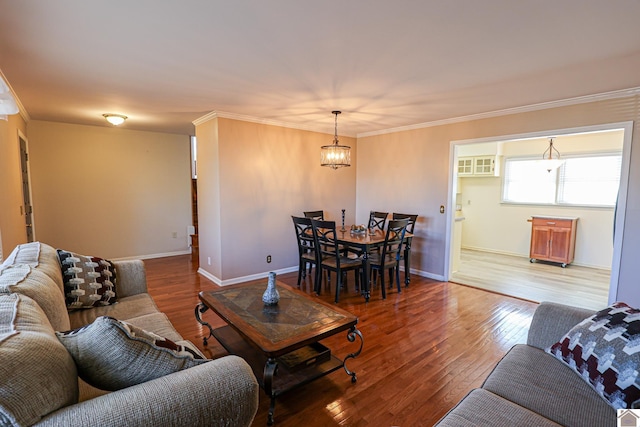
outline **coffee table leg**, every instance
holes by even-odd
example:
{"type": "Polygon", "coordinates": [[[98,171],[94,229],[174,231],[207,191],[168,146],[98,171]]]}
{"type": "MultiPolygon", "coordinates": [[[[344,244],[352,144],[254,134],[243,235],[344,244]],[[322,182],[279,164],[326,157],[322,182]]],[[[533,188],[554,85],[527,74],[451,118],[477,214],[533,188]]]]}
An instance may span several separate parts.
{"type": "Polygon", "coordinates": [[[197,321],[204,326],[208,327],[209,331],[209,336],[203,338],[203,344],[206,346],[208,343],[208,339],[213,336],[213,329],[209,323],[202,320],[201,317],[201,313],[203,313],[209,309],[204,303],[200,303],[196,306],[195,311],[195,316],[197,321]]]}
{"type": "Polygon", "coordinates": [[[273,358],[269,358],[265,364],[264,373],[264,386],[266,394],[271,398],[268,416],[267,425],[270,426],[274,424],[274,420],[275,402],[276,397],[273,391],[273,378],[277,371],[277,361],[273,358]]]}
{"type": "Polygon", "coordinates": [[[347,368],[346,363],[348,359],[356,358],[361,352],[363,347],[364,341],[362,334],[354,325],[347,334],[347,338],[349,342],[355,342],[356,336],[360,338],[360,347],[355,353],[351,353],[347,355],[343,361],[343,366],[346,373],[352,377],[350,382],[354,383],[358,380],[355,372],[351,371],[347,368]]]}

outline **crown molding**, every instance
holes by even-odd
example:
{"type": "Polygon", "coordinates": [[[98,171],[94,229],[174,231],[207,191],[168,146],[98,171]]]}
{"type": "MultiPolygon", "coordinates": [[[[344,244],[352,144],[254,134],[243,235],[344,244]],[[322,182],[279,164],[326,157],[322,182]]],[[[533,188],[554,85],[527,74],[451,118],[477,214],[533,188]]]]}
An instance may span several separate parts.
{"type": "Polygon", "coordinates": [[[200,125],[210,120],[217,118],[218,116],[216,111],[212,111],[192,121],[192,125],[196,126],[200,125]]]}
{"type": "MultiPolygon", "coordinates": [[[[244,115],[220,111],[213,111],[191,122],[196,126],[216,118],[223,118],[260,124],[269,125],[300,130],[329,134],[326,129],[322,129],[318,126],[312,126],[300,124],[296,124],[287,122],[244,115]]],[[[346,137],[351,135],[342,135],[346,137]]]]}
{"type": "Polygon", "coordinates": [[[373,136],[425,128],[483,119],[541,110],[581,104],[599,101],[623,98],[633,96],[640,94],[640,87],[626,89],[559,100],[505,109],[453,118],[434,121],[376,131],[366,132],[357,134],[357,138],[373,136]]]}

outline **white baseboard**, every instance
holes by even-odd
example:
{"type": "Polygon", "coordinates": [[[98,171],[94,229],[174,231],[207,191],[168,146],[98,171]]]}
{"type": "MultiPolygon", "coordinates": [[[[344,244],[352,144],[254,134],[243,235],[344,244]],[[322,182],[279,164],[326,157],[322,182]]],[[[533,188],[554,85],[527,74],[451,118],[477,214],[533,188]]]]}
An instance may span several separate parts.
{"type": "Polygon", "coordinates": [[[269,272],[273,271],[277,274],[283,274],[298,271],[298,266],[268,271],[240,277],[232,278],[233,279],[222,280],[201,268],[198,269],[198,273],[210,280],[219,286],[227,286],[268,277],[269,272]]]}
{"type": "Polygon", "coordinates": [[[114,261],[135,260],[139,260],[159,258],[191,254],[191,250],[189,249],[187,250],[177,251],[173,252],[161,253],[143,255],[139,255],[127,257],[117,258],[110,258],[114,261]]]}
{"type": "Polygon", "coordinates": [[[461,249],[471,250],[480,252],[493,253],[503,255],[513,256],[520,257],[527,257],[528,259],[528,254],[524,254],[505,251],[496,250],[479,247],[467,246],[462,246],[461,249]]]}
{"type": "MultiPolygon", "coordinates": [[[[463,246],[462,249],[472,250],[474,251],[490,253],[519,257],[529,259],[529,254],[512,253],[512,252],[494,250],[490,249],[468,246],[463,246]]],[[[573,265],[596,269],[611,271],[611,266],[604,266],[589,264],[582,263],[574,261],[570,264],[573,265]]]]}
{"type": "MultiPolygon", "coordinates": [[[[214,283],[219,286],[227,286],[237,284],[268,277],[269,271],[225,280],[222,280],[216,276],[201,268],[199,268],[197,272],[214,283]]],[[[411,274],[423,277],[438,281],[445,281],[444,276],[431,273],[411,268],[411,274]]],[[[271,270],[278,274],[282,274],[299,271],[297,266],[275,270],[271,270]]],[[[400,271],[404,271],[403,267],[400,271]]]]}
{"type": "Polygon", "coordinates": [[[220,279],[205,270],[201,269],[203,268],[198,268],[197,273],[203,276],[214,283],[215,284],[219,286],[221,285],[221,283],[220,279]]]}
{"type": "MultiPolygon", "coordinates": [[[[445,281],[445,280],[444,276],[431,273],[411,268],[410,271],[412,275],[415,275],[427,278],[438,281],[445,281]]],[[[405,271],[403,267],[401,267],[401,271],[405,271]]]]}

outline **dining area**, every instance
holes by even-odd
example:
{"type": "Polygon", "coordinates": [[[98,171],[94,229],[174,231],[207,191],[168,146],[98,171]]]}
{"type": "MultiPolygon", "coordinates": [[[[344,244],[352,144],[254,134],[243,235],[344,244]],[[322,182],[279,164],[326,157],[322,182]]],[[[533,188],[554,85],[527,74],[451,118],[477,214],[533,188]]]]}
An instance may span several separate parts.
{"type": "Polygon", "coordinates": [[[319,295],[323,289],[331,289],[332,274],[335,278],[335,303],[339,303],[340,292],[347,290],[347,273],[353,272],[355,280],[355,291],[360,293],[366,302],[370,300],[373,289],[379,286],[382,299],[386,299],[387,291],[391,291],[395,286],[397,292],[401,294],[403,286],[408,287],[410,283],[411,253],[411,246],[418,215],[377,211],[370,211],[367,224],[345,226],[345,215],[342,209],[340,225],[333,220],[326,220],[324,210],[303,211],[301,216],[291,215],[298,247],[298,274],[297,285],[300,289],[302,280],[310,277],[314,292],[319,295]],[[400,280],[401,266],[404,271],[404,279],[400,280]]]}

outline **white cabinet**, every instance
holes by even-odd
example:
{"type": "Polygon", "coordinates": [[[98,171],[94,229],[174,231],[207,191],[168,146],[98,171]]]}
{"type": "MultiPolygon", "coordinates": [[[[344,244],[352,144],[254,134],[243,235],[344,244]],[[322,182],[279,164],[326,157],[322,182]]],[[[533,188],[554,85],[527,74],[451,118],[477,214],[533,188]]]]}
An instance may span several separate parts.
{"type": "Polygon", "coordinates": [[[458,176],[471,176],[475,177],[484,176],[499,176],[499,159],[493,155],[484,156],[462,157],[458,158],[458,176]]]}
{"type": "Polygon", "coordinates": [[[492,155],[488,157],[474,157],[474,175],[493,175],[495,167],[495,159],[492,155]]]}
{"type": "Polygon", "coordinates": [[[458,159],[458,175],[462,176],[465,175],[472,175],[474,170],[473,158],[471,157],[462,157],[458,159]]]}

